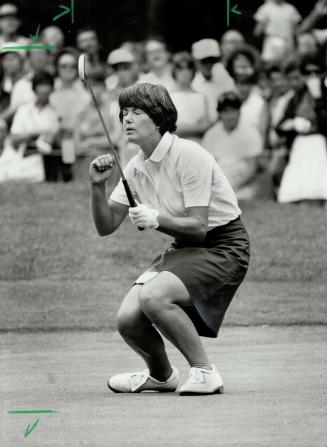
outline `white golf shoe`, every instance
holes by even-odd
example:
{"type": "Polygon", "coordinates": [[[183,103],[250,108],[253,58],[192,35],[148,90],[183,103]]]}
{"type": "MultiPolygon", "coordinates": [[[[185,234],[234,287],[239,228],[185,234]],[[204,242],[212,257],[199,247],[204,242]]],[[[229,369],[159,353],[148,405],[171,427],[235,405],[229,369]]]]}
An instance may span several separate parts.
{"type": "Polygon", "coordinates": [[[172,367],[173,371],[170,377],[165,382],[161,382],[150,376],[149,370],[145,370],[141,372],[129,373],[124,373],[116,375],[110,378],[108,382],[108,386],[111,391],[118,393],[138,393],[144,391],[171,392],[175,392],[178,386],[179,374],[178,370],[173,366],[172,367]]]}
{"type": "Polygon", "coordinates": [[[223,393],[223,381],[215,366],[211,364],[212,370],[194,367],[191,368],[187,381],[181,386],[180,391],[180,395],[190,395],[219,394],[223,393]]]}

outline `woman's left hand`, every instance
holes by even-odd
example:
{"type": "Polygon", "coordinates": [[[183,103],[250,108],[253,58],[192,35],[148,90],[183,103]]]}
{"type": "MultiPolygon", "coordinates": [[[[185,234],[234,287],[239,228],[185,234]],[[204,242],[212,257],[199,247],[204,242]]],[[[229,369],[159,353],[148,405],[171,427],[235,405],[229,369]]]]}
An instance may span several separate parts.
{"type": "Polygon", "coordinates": [[[159,224],[157,219],[159,214],[159,210],[149,208],[149,207],[143,204],[136,202],[138,206],[129,208],[129,215],[131,220],[133,224],[138,226],[138,227],[155,229],[158,228],[159,224]]]}

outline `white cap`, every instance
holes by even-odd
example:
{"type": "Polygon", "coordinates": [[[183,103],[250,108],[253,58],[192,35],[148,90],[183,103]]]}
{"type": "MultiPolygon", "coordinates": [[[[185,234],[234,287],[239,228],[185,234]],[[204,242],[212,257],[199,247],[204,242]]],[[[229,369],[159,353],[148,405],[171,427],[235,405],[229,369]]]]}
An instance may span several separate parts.
{"type": "Polygon", "coordinates": [[[199,60],[211,57],[220,57],[221,53],[219,45],[217,41],[216,40],[207,38],[208,39],[203,39],[192,44],[192,55],[195,59],[199,60]]]}
{"type": "Polygon", "coordinates": [[[9,3],[5,3],[0,6],[0,17],[9,16],[17,16],[18,14],[18,9],[16,5],[9,3]]]}
{"type": "Polygon", "coordinates": [[[108,58],[108,62],[110,65],[114,65],[122,63],[131,63],[135,62],[135,58],[132,53],[127,50],[123,48],[119,48],[119,49],[114,50],[109,54],[108,58]]]}

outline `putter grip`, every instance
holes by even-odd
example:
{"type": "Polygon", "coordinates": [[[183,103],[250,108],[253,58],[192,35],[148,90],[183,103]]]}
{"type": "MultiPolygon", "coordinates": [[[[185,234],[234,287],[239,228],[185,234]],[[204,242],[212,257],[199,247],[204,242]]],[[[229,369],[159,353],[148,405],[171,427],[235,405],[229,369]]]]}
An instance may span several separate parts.
{"type": "MultiPolygon", "coordinates": [[[[124,186],[127,197],[131,207],[136,207],[136,203],[129,187],[128,183],[126,179],[122,179],[122,182],[124,186]]],[[[146,228],[140,227],[138,227],[139,231],[142,231],[146,228]]]]}

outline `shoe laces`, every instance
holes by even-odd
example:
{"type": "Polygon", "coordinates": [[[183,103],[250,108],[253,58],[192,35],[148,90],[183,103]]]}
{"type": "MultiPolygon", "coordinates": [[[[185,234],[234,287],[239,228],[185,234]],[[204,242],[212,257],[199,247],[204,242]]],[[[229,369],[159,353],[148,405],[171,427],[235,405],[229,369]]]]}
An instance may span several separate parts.
{"type": "Polygon", "coordinates": [[[133,388],[137,388],[137,387],[145,382],[149,376],[149,370],[145,370],[143,371],[134,373],[131,377],[130,379],[130,383],[133,388]]]}
{"type": "Polygon", "coordinates": [[[205,375],[201,369],[194,367],[190,369],[190,371],[188,380],[192,382],[193,383],[206,383],[206,380],[205,375]]]}

